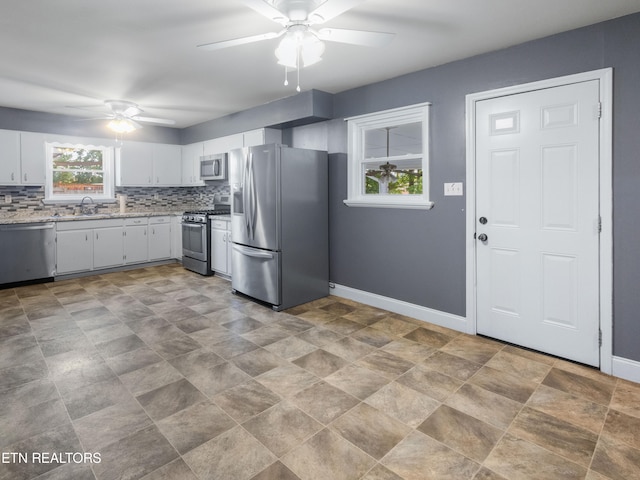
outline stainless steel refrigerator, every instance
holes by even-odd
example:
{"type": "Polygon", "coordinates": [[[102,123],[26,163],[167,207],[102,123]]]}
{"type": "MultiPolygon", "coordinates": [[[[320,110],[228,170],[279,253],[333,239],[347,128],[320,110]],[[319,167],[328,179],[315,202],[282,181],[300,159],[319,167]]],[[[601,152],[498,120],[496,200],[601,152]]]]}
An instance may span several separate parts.
{"type": "Polygon", "coordinates": [[[270,144],[234,150],[229,153],[229,175],[232,198],[231,206],[232,264],[232,290],[272,305],[274,310],[282,310],[326,296],[329,292],[328,183],[328,161],[326,152],[292,148],[276,144],[270,144]]]}

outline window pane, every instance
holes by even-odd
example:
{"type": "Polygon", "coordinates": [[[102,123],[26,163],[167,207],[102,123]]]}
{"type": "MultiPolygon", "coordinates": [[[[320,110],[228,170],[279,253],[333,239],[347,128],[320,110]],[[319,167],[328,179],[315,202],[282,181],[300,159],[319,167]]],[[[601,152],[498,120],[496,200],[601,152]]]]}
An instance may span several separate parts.
{"type": "Polygon", "coordinates": [[[393,164],[389,162],[368,162],[363,165],[363,173],[365,182],[365,194],[417,195],[423,193],[422,181],[423,173],[420,158],[415,160],[393,164]]]}
{"type": "Polygon", "coordinates": [[[411,123],[390,127],[375,129],[369,129],[364,132],[365,150],[365,158],[378,158],[398,156],[409,154],[422,154],[422,122],[411,123]]]}
{"type": "Polygon", "coordinates": [[[53,147],[53,169],[56,170],[60,169],[69,170],[103,170],[103,158],[101,150],[91,150],[80,148],[75,148],[53,147]]]}
{"type": "Polygon", "coordinates": [[[104,183],[103,172],[86,171],[53,171],[53,191],[54,195],[85,195],[104,194],[104,183]]]}

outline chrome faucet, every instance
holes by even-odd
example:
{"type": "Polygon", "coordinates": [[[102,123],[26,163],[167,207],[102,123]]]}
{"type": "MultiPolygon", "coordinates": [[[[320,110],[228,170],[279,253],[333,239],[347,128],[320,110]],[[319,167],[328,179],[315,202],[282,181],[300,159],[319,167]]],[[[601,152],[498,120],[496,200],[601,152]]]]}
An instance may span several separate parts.
{"type": "Polygon", "coordinates": [[[80,208],[81,214],[91,214],[95,213],[95,204],[93,199],[89,196],[84,196],[86,197],[83,197],[80,204],[80,208]],[[87,198],[93,206],[94,204],[94,207],[89,207],[84,205],[84,203],[87,198]]]}

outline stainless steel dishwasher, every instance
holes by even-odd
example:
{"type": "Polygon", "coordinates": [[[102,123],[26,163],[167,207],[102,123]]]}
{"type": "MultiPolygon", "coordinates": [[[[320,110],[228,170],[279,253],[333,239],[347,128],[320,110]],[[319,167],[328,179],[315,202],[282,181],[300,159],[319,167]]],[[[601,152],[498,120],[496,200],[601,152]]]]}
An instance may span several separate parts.
{"type": "Polygon", "coordinates": [[[41,223],[31,223],[0,225],[0,285],[4,284],[51,278],[55,272],[55,224],[51,221],[41,223]]]}

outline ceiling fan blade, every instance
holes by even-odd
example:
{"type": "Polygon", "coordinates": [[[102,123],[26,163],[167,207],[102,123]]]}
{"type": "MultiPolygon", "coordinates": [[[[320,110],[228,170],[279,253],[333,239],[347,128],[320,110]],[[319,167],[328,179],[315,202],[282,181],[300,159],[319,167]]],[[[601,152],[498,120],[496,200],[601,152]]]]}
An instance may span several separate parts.
{"type": "Polygon", "coordinates": [[[345,29],[323,28],[318,31],[318,35],[321,40],[337,42],[364,46],[379,47],[385,46],[391,42],[395,36],[394,33],[362,31],[345,29]]]}
{"type": "Polygon", "coordinates": [[[269,33],[251,36],[222,41],[199,45],[196,47],[208,50],[216,50],[236,46],[260,41],[265,40],[276,38],[284,34],[287,30],[283,30],[280,32],[269,32],[269,33]]]}
{"type": "Polygon", "coordinates": [[[308,17],[310,22],[317,24],[323,23],[366,1],[367,0],[327,0],[314,10],[310,12],[308,17]]]}
{"type": "Polygon", "coordinates": [[[243,4],[264,16],[284,26],[290,21],[287,15],[265,1],[261,0],[240,0],[243,4]]]}
{"type": "Polygon", "coordinates": [[[158,118],[151,117],[133,116],[135,117],[130,117],[131,120],[149,123],[153,123],[167,125],[173,125],[176,123],[174,120],[158,118]]]}
{"type": "Polygon", "coordinates": [[[133,117],[143,112],[138,106],[132,105],[125,109],[122,113],[124,116],[129,117],[133,117]]]}

